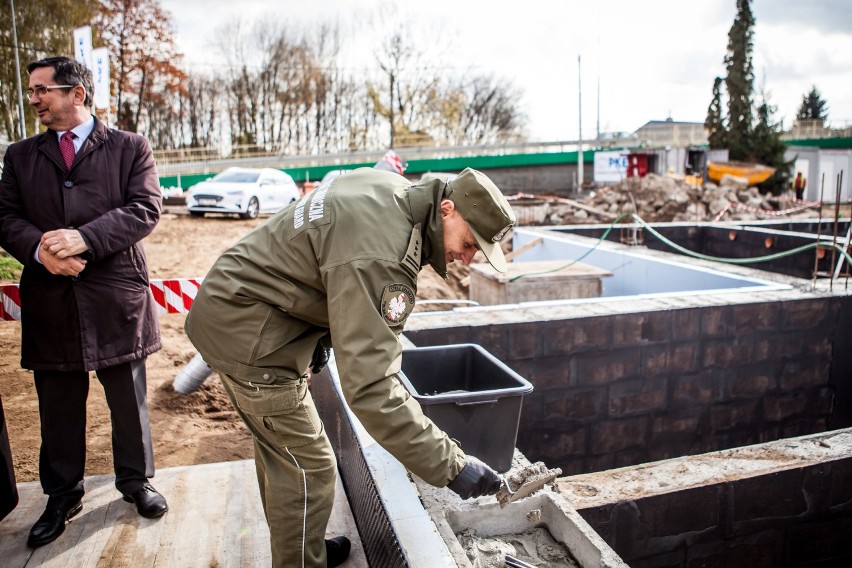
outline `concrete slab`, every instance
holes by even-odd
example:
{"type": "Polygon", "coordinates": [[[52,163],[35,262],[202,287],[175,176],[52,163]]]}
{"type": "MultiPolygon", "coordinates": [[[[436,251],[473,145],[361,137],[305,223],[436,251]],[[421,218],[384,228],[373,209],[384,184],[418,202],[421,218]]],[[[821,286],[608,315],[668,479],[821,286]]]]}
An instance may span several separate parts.
{"type": "Polygon", "coordinates": [[[656,495],[676,492],[691,488],[746,478],[764,476],[787,469],[799,468],[806,464],[814,464],[852,457],[852,428],[696,455],[682,457],[592,473],[564,477],[557,480],[561,493],[578,510],[656,495]]]}

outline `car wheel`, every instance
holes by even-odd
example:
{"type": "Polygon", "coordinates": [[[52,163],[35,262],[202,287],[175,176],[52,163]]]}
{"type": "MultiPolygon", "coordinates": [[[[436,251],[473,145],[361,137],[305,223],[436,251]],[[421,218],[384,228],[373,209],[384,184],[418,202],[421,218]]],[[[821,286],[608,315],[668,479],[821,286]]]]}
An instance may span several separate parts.
{"type": "Polygon", "coordinates": [[[189,215],[192,217],[204,217],[204,212],[193,211],[189,211],[189,215]]]}
{"type": "Polygon", "coordinates": [[[242,219],[257,219],[259,212],[259,203],[257,197],[252,197],[249,202],[245,213],[241,214],[242,219]]]}

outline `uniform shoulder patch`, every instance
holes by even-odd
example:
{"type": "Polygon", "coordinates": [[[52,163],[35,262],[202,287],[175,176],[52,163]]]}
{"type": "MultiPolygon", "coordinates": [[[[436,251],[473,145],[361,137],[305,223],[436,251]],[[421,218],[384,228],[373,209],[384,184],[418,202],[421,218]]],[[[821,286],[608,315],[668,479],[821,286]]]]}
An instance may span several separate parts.
{"type": "Polygon", "coordinates": [[[382,296],[381,307],[382,315],[390,325],[399,325],[405,322],[415,306],[415,293],[411,286],[401,283],[395,283],[389,285],[384,288],[382,296]]]}
{"type": "Polygon", "coordinates": [[[422,239],[420,227],[422,226],[418,223],[412,230],[408,247],[406,253],[401,262],[402,267],[412,275],[415,280],[416,280],[421,267],[422,239]]]}

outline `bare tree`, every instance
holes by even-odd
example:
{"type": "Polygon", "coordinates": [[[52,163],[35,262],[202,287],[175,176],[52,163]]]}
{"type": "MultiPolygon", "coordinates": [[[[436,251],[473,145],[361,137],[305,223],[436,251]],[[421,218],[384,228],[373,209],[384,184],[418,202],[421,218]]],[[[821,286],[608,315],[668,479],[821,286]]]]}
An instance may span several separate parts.
{"type": "Polygon", "coordinates": [[[391,147],[419,138],[428,138],[428,116],[432,114],[436,93],[440,88],[445,69],[449,66],[444,52],[451,42],[443,40],[443,27],[415,25],[404,9],[395,4],[385,4],[377,8],[370,20],[377,42],[374,52],[376,63],[381,72],[382,81],[368,81],[367,91],[377,112],[388,119],[391,147]],[[398,140],[399,134],[404,139],[398,140]]]}
{"type": "MultiPolygon", "coordinates": [[[[184,92],[186,75],[179,67],[180,57],[174,42],[174,32],[170,16],[160,6],[158,0],[100,0],[101,6],[94,23],[100,30],[114,60],[117,118],[116,123],[121,128],[134,131],[141,127],[143,110],[146,106],[146,98],[156,98],[161,89],[174,93],[184,92]]],[[[150,120],[146,117],[144,121],[150,125],[150,120]]]]}
{"type": "MultiPolygon", "coordinates": [[[[122,115],[130,127],[147,130],[156,148],[172,148],[230,142],[232,152],[312,153],[384,148],[392,144],[487,143],[521,137],[525,119],[519,112],[520,92],[508,82],[484,75],[453,75],[442,54],[447,42],[441,39],[441,30],[411,26],[399,9],[382,11],[383,18],[374,19],[375,59],[370,67],[349,68],[341,61],[346,53],[339,26],[323,23],[306,27],[265,16],[249,26],[238,19],[214,31],[222,64],[210,75],[197,74],[188,78],[158,66],[146,66],[123,85],[120,97],[122,115]],[[144,95],[138,101],[130,95],[128,84],[144,95]]],[[[103,0],[124,6],[131,2],[146,5],[157,0],[103,0]]],[[[127,58],[127,62],[150,62],[150,50],[142,50],[146,57],[127,58]]],[[[116,26],[110,34],[133,30],[133,26],[116,26]]],[[[133,45],[128,39],[120,45],[133,45]]]]}
{"type": "Polygon", "coordinates": [[[463,97],[465,101],[460,123],[462,136],[456,143],[482,144],[504,142],[520,136],[525,119],[519,112],[520,93],[510,82],[491,76],[474,76],[466,81],[462,88],[463,97]]]}
{"type": "Polygon", "coordinates": [[[219,97],[218,80],[202,74],[190,74],[187,83],[187,93],[184,99],[184,108],[188,130],[188,140],[184,140],[191,147],[208,147],[217,142],[217,135],[213,133],[218,130],[219,106],[219,97]]]}

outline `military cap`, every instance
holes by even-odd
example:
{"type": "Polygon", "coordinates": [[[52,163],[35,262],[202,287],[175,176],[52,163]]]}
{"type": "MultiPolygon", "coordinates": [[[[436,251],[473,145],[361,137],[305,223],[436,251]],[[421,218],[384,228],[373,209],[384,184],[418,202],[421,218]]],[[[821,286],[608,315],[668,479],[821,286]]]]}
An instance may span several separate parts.
{"type": "Polygon", "coordinates": [[[516,222],[514,211],[502,193],[492,181],[483,173],[467,167],[457,176],[449,181],[445,196],[454,203],[455,207],[469,226],[479,246],[492,266],[499,272],[505,272],[507,267],[500,243],[516,222]]]}

